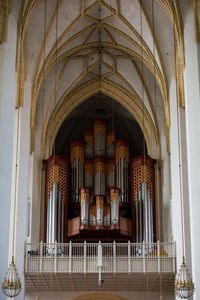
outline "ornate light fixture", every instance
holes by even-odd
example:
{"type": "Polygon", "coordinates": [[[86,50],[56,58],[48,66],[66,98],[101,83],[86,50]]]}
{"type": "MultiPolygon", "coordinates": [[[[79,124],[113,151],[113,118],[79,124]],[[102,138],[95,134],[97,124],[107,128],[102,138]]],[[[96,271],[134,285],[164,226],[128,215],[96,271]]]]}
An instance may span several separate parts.
{"type": "Polygon", "coordinates": [[[12,257],[12,261],[9,266],[7,273],[2,284],[2,287],[3,293],[7,296],[11,298],[15,297],[20,293],[21,289],[21,283],[15,266],[14,261],[14,257],[12,257]]]}
{"type": "Polygon", "coordinates": [[[184,257],[183,256],[183,261],[180,268],[178,273],[176,276],[176,284],[175,288],[176,288],[176,295],[183,299],[187,299],[188,298],[194,294],[194,283],[193,283],[191,275],[188,270],[187,266],[186,266],[184,257]]]}
{"type": "MultiPolygon", "coordinates": [[[[180,213],[181,219],[181,223],[182,245],[182,251],[183,257],[181,266],[178,273],[176,274],[175,285],[175,289],[177,296],[181,298],[182,299],[186,299],[193,295],[195,290],[193,281],[191,275],[188,270],[187,266],[185,263],[185,258],[184,251],[185,247],[184,242],[184,237],[183,216],[183,196],[182,167],[182,161],[180,145],[180,111],[179,113],[180,108],[178,106],[178,100],[177,102],[177,117],[178,139],[178,148],[179,164],[179,168],[180,190],[180,205],[181,215],[180,213]]],[[[175,31],[175,20],[174,15],[173,15],[174,37],[174,44],[175,66],[175,74],[177,74],[176,68],[177,66],[176,40],[175,31]]],[[[175,8],[173,8],[173,13],[175,10],[175,8]]],[[[176,75],[176,79],[177,81],[177,77],[176,75]]]]}

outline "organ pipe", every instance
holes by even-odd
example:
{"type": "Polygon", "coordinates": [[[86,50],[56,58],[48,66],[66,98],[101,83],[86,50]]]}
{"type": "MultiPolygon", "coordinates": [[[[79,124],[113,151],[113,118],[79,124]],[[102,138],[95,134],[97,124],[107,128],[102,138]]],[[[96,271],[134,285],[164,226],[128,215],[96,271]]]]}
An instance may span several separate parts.
{"type": "Polygon", "coordinates": [[[111,206],[108,205],[104,206],[104,226],[110,226],[111,222],[110,221],[110,207],[111,206]]]}
{"type": "Polygon", "coordinates": [[[109,130],[107,131],[106,140],[106,156],[109,158],[114,158],[115,154],[115,145],[116,135],[116,131],[114,130],[109,130]]]}
{"type": "Polygon", "coordinates": [[[105,182],[106,168],[105,159],[101,157],[96,157],[94,161],[94,192],[95,196],[100,195],[106,196],[105,195],[105,182]]]}
{"type": "Polygon", "coordinates": [[[97,225],[101,226],[103,225],[104,217],[104,197],[100,195],[99,195],[97,196],[96,197],[96,221],[97,225]]]}
{"type": "Polygon", "coordinates": [[[80,189],[83,188],[84,178],[84,167],[83,169],[84,163],[84,145],[82,141],[76,140],[70,144],[70,159],[72,171],[72,201],[76,203],[80,203],[80,189]]]}
{"type": "Polygon", "coordinates": [[[128,175],[129,155],[129,144],[124,140],[117,140],[115,146],[115,154],[116,174],[116,178],[117,188],[121,189],[120,190],[120,202],[128,202],[128,175]]]}
{"type": "Polygon", "coordinates": [[[119,189],[114,188],[110,190],[110,198],[111,214],[111,225],[119,225],[119,189]]]}
{"type": "Polygon", "coordinates": [[[106,121],[103,119],[98,118],[100,119],[94,119],[94,153],[95,157],[101,156],[105,156],[105,152],[106,134],[106,121]]]}
{"type": "Polygon", "coordinates": [[[81,207],[80,205],[81,209],[81,225],[88,225],[89,221],[89,189],[84,189],[86,188],[82,189],[81,190],[81,207]]]}
{"type": "Polygon", "coordinates": [[[94,142],[94,135],[92,130],[85,130],[83,134],[84,134],[85,150],[85,156],[86,160],[88,158],[93,158],[93,154],[94,142]]]}
{"type": "Polygon", "coordinates": [[[106,160],[108,161],[107,162],[106,169],[107,167],[106,174],[107,175],[106,178],[107,191],[106,194],[107,202],[110,203],[110,189],[115,187],[115,163],[114,159],[110,158],[106,160]]]}

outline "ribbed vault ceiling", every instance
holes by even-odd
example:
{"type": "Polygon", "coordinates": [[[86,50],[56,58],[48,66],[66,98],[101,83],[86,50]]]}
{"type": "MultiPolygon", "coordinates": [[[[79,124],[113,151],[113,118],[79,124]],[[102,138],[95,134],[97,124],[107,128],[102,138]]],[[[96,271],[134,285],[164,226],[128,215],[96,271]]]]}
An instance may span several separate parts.
{"type": "Polygon", "coordinates": [[[33,141],[37,124],[37,120],[41,118],[41,109],[43,124],[43,138],[45,136],[51,116],[53,111],[63,106],[70,94],[79,87],[90,82],[92,89],[92,84],[98,82],[100,93],[102,83],[109,85],[116,84],[145,105],[157,133],[162,130],[163,120],[167,129],[170,125],[168,87],[174,71],[173,65],[174,59],[173,54],[174,40],[172,23],[174,23],[179,48],[181,48],[181,23],[177,0],[163,0],[96,0],[48,0],[44,1],[36,0],[24,0],[21,12],[20,24],[23,49],[22,63],[24,72],[27,67],[26,77],[31,83],[31,127],[33,141]]]}

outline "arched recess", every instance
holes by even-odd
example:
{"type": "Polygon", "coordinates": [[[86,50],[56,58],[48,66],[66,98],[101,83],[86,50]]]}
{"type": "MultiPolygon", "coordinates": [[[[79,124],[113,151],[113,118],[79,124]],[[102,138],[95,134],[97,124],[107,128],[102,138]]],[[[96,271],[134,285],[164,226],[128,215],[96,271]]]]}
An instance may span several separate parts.
{"type": "Polygon", "coordinates": [[[132,115],[138,123],[143,133],[146,142],[148,154],[152,157],[156,159],[160,159],[161,153],[161,148],[159,135],[159,131],[157,127],[154,123],[148,111],[142,101],[140,97],[137,95],[134,96],[122,87],[108,80],[102,80],[100,84],[98,80],[92,80],[87,83],[82,85],[74,90],[68,95],[63,95],[53,111],[46,128],[43,128],[42,138],[41,143],[41,159],[46,159],[51,155],[53,147],[54,142],[59,129],[64,121],[68,116],[76,107],[89,98],[98,93],[102,93],[106,95],[115,100],[127,109],[132,115]]]}
{"type": "Polygon", "coordinates": [[[74,298],[71,300],[125,300],[127,299],[118,295],[106,293],[90,293],[88,294],[82,295],[74,298]]]}

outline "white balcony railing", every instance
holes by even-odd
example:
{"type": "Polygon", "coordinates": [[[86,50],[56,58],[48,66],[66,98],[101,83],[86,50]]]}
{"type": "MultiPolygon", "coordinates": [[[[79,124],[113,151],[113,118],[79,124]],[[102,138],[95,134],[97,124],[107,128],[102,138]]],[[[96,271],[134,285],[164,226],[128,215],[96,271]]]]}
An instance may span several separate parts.
{"type": "Polygon", "coordinates": [[[115,274],[120,273],[176,273],[176,251],[174,242],[162,243],[114,243],[85,243],[59,243],[49,244],[41,242],[42,243],[36,244],[25,243],[25,274],[42,273],[80,273],[84,274],[89,273],[111,273],[115,274]]]}

